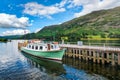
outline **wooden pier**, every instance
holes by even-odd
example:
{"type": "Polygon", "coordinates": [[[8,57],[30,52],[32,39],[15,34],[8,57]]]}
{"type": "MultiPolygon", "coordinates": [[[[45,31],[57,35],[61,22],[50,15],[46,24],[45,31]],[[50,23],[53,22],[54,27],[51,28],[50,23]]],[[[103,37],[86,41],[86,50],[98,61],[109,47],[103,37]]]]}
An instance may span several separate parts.
{"type": "Polygon", "coordinates": [[[22,47],[26,47],[28,43],[26,42],[20,42],[22,43],[18,43],[18,49],[20,49],[22,47]]]}
{"type": "Polygon", "coordinates": [[[118,47],[119,48],[115,47],[107,47],[103,46],[101,47],[93,46],[89,46],[81,45],[83,46],[68,44],[62,44],[60,45],[62,48],[66,48],[66,51],[65,56],[75,58],[77,58],[81,60],[92,61],[95,63],[103,63],[101,64],[109,63],[113,65],[120,65],[120,48],[118,47]]]}

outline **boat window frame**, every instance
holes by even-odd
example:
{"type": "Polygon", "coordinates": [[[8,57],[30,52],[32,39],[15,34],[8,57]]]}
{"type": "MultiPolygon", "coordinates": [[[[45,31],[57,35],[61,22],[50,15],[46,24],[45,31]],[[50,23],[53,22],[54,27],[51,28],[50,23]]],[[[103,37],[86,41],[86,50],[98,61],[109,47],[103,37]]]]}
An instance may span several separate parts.
{"type": "Polygon", "coordinates": [[[28,48],[31,48],[31,45],[28,45],[28,48]]]}
{"type": "Polygon", "coordinates": [[[51,45],[51,49],[54,49],[54,45],[51,45]]]}
{"type": "Polygon", "coordinates": [[[54,49],[57,49],[57,45],[54,45],[54,49]]]}
{"type": "Polygon", "coordinates": [[[39,50],[43,50],[43,46],[39,46],[39,50]]]}
{"type": "Polygon", "coordinates": [[[37,44],[35,47],[35,50],[38,50],[39,48],[37,44]]]}
{"type": "Polygon", "coordinates": [[[34,45],[32,45],[32,49],[34,49],[34,45]]]}

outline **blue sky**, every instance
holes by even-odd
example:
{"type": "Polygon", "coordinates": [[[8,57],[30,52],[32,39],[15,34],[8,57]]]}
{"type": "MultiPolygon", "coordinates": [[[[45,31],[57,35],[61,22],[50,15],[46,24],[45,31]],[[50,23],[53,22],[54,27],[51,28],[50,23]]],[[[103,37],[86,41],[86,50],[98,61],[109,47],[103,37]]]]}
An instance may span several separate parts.
{"type": "Polygon", "coordinates": [[[45,26],[47,26],[51,25],[60,24],[64,22],[72,19],[78,17],[82,16],[89,13],[93,11],[105,9],[115,8],[114,7],[120,6],[120,0],[0,0],[0,35],[20,35],[33,32],[36,32],[43,28],[45,26]]]}

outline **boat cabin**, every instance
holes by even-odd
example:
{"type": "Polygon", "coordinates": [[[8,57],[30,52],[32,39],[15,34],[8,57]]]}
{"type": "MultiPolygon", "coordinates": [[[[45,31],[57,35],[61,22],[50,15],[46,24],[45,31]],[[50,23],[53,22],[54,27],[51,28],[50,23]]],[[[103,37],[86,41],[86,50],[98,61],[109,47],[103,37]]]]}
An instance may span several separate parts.
{"type": "Polygon", "coordinates": [[[39,51],[49,51],[56,50],[60,50],[59,45],[57,44],[48,44],[36,43],[31,43],[27,45],[27,49],[39,51]]]}

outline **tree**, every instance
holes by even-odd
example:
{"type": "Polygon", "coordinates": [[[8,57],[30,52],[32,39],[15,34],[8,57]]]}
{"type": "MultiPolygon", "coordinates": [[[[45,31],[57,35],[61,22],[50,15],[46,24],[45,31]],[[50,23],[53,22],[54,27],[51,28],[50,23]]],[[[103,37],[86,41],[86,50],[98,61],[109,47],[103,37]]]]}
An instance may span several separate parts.
{"type": "Polygon", "coordinates": [[[64,44],[64,40],[68,40],[68,37],[61,37],[62,43],[63,44],[64,44]]]}

